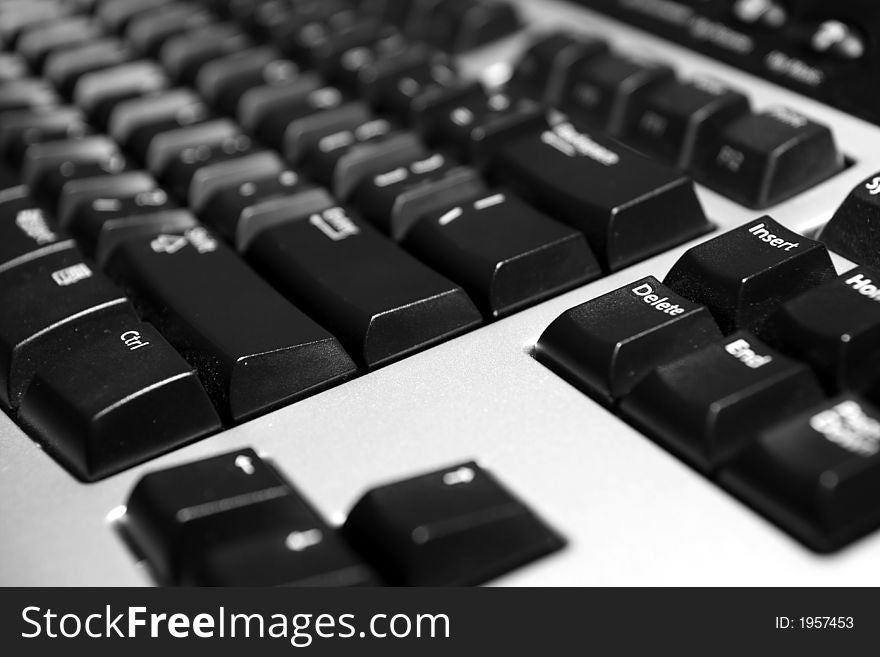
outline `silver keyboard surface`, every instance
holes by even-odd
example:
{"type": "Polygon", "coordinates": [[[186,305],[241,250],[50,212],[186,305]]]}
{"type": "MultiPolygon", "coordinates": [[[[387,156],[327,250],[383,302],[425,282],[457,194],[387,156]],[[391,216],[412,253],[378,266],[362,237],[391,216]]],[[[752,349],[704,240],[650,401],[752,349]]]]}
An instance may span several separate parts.
{"type": "MultiPolygon", "coordinates": [[[[880,585],[880,531],[830,556],[817,555],[672,456],[534,360],[529,353],[542,330],[565,309],[650,274],[662,278],[687,247],[715,236],[716,232],[441,345],[97,483],[80,484],[47,455],[5,415],[0,416],[0,584],[13,586],[52,585],[149,585],[152,581],[113,528],[122,504],[141,475],[152,470],[248,446],[275,462],[331,522],[339,522],[363,492],[375,485],[471,459],[490,469],[569,541],[565,549],[492,582],[512,586],[619,585],[847,586],[880,585]]],[[[858,181],[880,169],[880,128],[757,78],[572,4],[517,1],[531,31],[561,26],[587,33],[598,33],[620,49],[671,63],[682,76],[709,74],[747,91],[756,109],[783,103],[833,127],[839,147],[856,164],[832,179],[766,212],[789,228],[808,235],[824,224],[858,181]]],[[[473,74],[502,80],[529,39],[521,33],[466,57],[462,65],[473,74]]],[[[763,214],[742,207],[702,187],[698,192],[711,221],[722,231],[763,214]]],[[[854,265],[835,256],[839,274],[854,265]]]]}

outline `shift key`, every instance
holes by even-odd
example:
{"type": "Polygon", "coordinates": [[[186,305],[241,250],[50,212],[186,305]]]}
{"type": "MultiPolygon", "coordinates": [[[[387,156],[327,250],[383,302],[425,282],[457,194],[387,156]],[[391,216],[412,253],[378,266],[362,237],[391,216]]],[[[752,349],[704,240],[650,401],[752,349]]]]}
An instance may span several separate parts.
{"type": "Polygon", "coordinates": [[[336,339],[283,298],[243,263],[236,254],[201,225],[178,233],[135,237],[122,241],[110,255],[107,264],[112,274],[122,281],[143,313],[198,370],[205,387],[222,414],[228,419],[240,421],[296,400],[353,375],[356,367],[336,339]]]}
{"type": "Polygon", "coordinates": [[[489,173],[555,218],[581,230],[607,271],[613,272],[703,234],[711,229],[696,195],[692,181],[679,171],[647,158],[603,135],[585,131],[570,121],[564,121],[549,128],[520,137],[495,153],[489,165],[489,173]]]}

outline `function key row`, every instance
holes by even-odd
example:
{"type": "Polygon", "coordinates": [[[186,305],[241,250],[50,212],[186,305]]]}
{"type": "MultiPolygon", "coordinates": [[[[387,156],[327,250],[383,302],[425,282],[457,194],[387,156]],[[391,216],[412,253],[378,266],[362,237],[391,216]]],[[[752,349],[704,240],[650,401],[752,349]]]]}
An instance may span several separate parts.
{"type": "Polygon", "coordinates": [[[726,486],[814,549],[825,551],[837,549],[880,524],[880,455],[880,382],[877,341],[880,331],[880,273],[864,266],[838,276],[823,244],[792,232],[766,216],[689,249],[673,266],[663,281],[649,276],[565,312],[544,331],[535,348],[536,358],[702,472],[726,486]]]}
{"type": "Polygon", "coordinates": [[[842,170],[846,164],[835,143],[831,130],[790,108],[779,106],[753,112],[746,94],[705,76],[681,81],[669,65],[612,50],[604,40],[588,35],[552,33],[537,38],[516,65],[508,88],[580,118],[633,147],[688,172],[706,186],[747,207],[762,209],[776,204],[817,185],[842,170]]]}

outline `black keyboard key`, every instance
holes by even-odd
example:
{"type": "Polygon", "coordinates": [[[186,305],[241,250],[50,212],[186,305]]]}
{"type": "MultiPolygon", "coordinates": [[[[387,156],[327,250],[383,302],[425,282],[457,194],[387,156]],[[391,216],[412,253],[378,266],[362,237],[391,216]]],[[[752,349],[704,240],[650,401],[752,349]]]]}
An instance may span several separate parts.
{"type": "Polygon", "coordinates": [[[43,108],[37,111],[12,112],[5,115],[0,130],[0,154],[11,164],[16,167],[21,167],[26,152],[32,144],[81,138],[91,133],[82,113],[76,108],[70,107],[43,108]]]}
{"type": "Polygon", "coordinates": [[[568,80],[582,62],[607,52],[609,46],[602,39],[587,35],[575,35],[562,32],[553,32],[541,36],[535,40],[525,52],[515,66],[513,74],[507,86],[512,95],[526,95],[549,105],[558,105],[561,101],[564,90],[569,86],[568,80]]]}
{"type": "Polygon", "coordinates": [[[484,96],[469,95],[465,104],[457,105],[439,116],[426,126],[417,126],[422,134],[430,143],[451,153],[458,159],[469,163],[482,170],[494,154],[508,143],[516,138],[545,129],[549,126],[547,113],[544,107],[529,99],[512,97],[502,92],[484,96]]]}
{"type": "Polygon", "coordinates": [[[127,300],[119,290],[99,272],[94,270],[72,246],[27,261],[0,272],[0,306],[3,310],[0,326],[0,403],[5,406],[15,408],[32,376],[40,352],[49,349],[48,345],[65,338],[76,323],[101,315],[132,313],[127,300]]]}
{"type": "Polygon", "coordinates": [[[74,244],[50,223],[42,210],[30,198],[26,187],[19,186],[0,191],[0,272],[4,272],[20,264],[49,253],[71,248],[74,244]]]}
{"type": "Polygon", "coordinates": [[[258,152],[250,137],[244,134],[235,123],[227,119],[219,119],[163,133],[152,138],[147,155],[147,168],[164,183],[170,193],[182,200],[190,200],[193,189],[192,182],[199,171],[206,167],[235,159],[258,152]]]}
{"type": "Polygon", "coordinates": [[[773,318],[773,337],[781,348],[811,365],[825,386],[832,391],[851,390],[864,390],[880,382],[880,350],[875,349],[880,336],[880,273],[867,268],[858,268],[798,296],[783,304],[773,318]]]}
{"type": "Polygon", "coordinates": [[[342,531],[351,544],[392,585],[431,586],[458,586],[479,584],[560,549],[566,544],[564,540],[490,474],[475,463],[469,462],[372,489],[362,497],[350,512],[342,531]]]}
{"type": "Polygon", "coordinates": [[[241,253],[245,253],[255,238],[266,229],[291,221],[291,217],[303,217],[322,212],[336,205],[336,201],[324,188],[318,187],[307,188],[291,195],[285,195],[255,203],[244,210],[239,217],[234,234],[230,236],[230,240],[234,240],[237,250],[241,253]]]}
{"type": "Polygon", "coordinates": [[[7,47],[14,47],[18,37],[26,30],[48,22],[51,22],[69,15],[73,12],[74,8],[70,3],[46,2],[36,0],[31,2],[7,3],[0,5],[0,42],[7,47]]]}
{"type": "Polygon", "coordinates": [[[381,31],[380,38],[354,46],[342,42],[333,54],[333,58],[325,58],[320,67],[323,76],[328,80],[350,91],[357,91],[361,79],[369,68],[389,58],[396,57],[413,45],[401,34],[394,29],[381,31]]]}
{"type": "Polygon", "coordinates": [[[23,396],[19,417],[29,432],[44,444],[48,451],[80,478],[89,481],[99,479],[219,429],[220,421],[194,371],[151,325],[129,320],[106,326],[99,336],[78,343],[66,353],[57,354],[53,365],[38,372],[23,396]]]}
{"type": "Polygon", "coordinates": [[[746,329],[761,334],[767,329],[767,321],[782,303],[837,276],[827,251],[821,244],[788,230],[769,217],[765,216],[694,247],[683,254],[665,277],[664,284],[682,296],[708,308],[725,334],[738,329],[746,329]]]}
{"type": "Polygon", "coordinates": [[[283,155],[287,161],[295,164],[300,162],[309,149],[313,148],[325,137],[346,130],[354,131],[360,126],[374,119],[368,107],[360,101],[352,101],[337,107],[314,113],[291,122],[287,127],[284,134],[283,155]]]}
{"type": "Polygon", "coordinates": [[[197,213],[202,213],[214,195],[226,190],[234,189],[242,192],[241,196],[252,198],[256,203],[258,194],[265,196],[279,193],[290,192],[301,179],[288,169],[276,153],[269,151],[261,151],[209,165],[198,170],[192,179],[188,205],[197,213]],[[283,176],[284,172],[290,175],[283,176]]]}
{"type": "Polygon", "coordinates": [[[238,586],[295,585],[365,585],[377,583],[372,572],[345,544],[300,494],[250,448],[144,475],[134,488],[128,500],[124,528],[161,583],[238,586]]]}
{"type": "Polygon", "coordinates": [[[652,91],[633,100],[627,123],[623,127],[623,137],[627,143],[650,154],[658,156],[682,169],[688,169],[693,163],[695,155],[701,145],[715,139],[715,135],[733,120],[749,112],[750,107],[748,98],[740,92],[732,90],[711,78],[696,78],[688,81],[671,81],[656,87],[652,91]]]}
{"type": "Polygon", "coordinates": [[[305,62],[327,79],[334,81],[338,79],[343,69],[342,58],[352,50],[371,47],[392,52],[401,52],[404,39],[397,29],[374,19],[366,17],[336,30],[324,40],[317,40],[310,46],[305,62]],[[392,42],[386,46],[381,44],[388,41],[392,42]]]}
{"type": "MultiPolygon", "coordinates": [[[[301,193],[306,193],[313,186],[290,169],[272,166],[267,158],[271,155],[267,152],[241,159],[246,160],[259,158],[265,162],[246,171],[231,168],[225,172],[217,172],[215,191],[204,194],[206,199],[200,211],[201,217],[229,241],[235,243],[241,249],[242,240],[254,222],[258,222],[262,212],[271,206],[283,205],[301,193]],[[246,173],[247,179],[238,178],[246,173]],[[234,178],[236,182],[226,184],[234,178]]],[[[332,202],[320,208],[329,207],[332,202]]]]}
{"type": "Polygon", "coordinates": [[[637,384],[621,404],[623,414],[658,442],[677,454],[703,472],[711,472],[734,456],[754,439],[758,431],[820,402],[823,396],[818,383],[808,367],[776,352],[745,331],[737,333],[672,362],[659,366],[637,384]]]}
{"type": "Polygon", "coordinates": [[[210,395],[224,416],[239,421],[293,401],[352,375],[355,367],[333,337],[287,302],[257,276],[230,250],[204,228],[196,227],[182,233],[140,237],[121,242],[110,256],[107,268],[122,280],[146,315],[197,368],[210,395]]]}
{"type": "Polygon", "coordinates": [[[707,232],[710,228],[696,195],[692,181],[678,171],[649,159],[598,133],[587,132],[566,121],[542,131],[537,131],[511,141],[492,156],[489,168],[491,174],[544,209],[552,216],[582,231],[606,270],[613,272],[707,232]]]}
{"type": "Polygon", "coordinates": [[[265,230],[255,237],[247,250],[247,256],[277,288],[325,325],[347,345],[351,354],[368,367],[375,367],[473,328],[481,322],[480,314],[460,288],[423,265],[362,221],[349,215],[342,207],[334,206],[321,212],[289,217],[290,221],[265,230]]]}
{"type": "Polygon", "coordinates": [[[712,140],[708,140],[700,147],[695,160],[693,172],[699,181],[731,199],[751,208],[765,208],[785,200],[827,179],[842,169],[844,161],[836,146],[831,130],[826,126],[812,121],[792,110],[784,107],[776,107],[761,113],[747,115],[730,123],[712,140]]]}
{"type": "Polygon", "coordinates": [[[0,82],[0,115],[10,112],[35,109],[55,106],[59,104],[60,100],[54,89],[44,79],[22,78],[0,82]]]}
{"type": "Polygon", "coordinates": [[[158,56],[162,65],[171,77],[177,81],[187,85],[193,85],[202,67],[212,61],[243,50],[251,45],[251,39],[237,27],[230,24],[220,23],[201,27],[171,38],[162,47],[158,56]]]}
{"type": "Polygon", "coordinates": [[[79,79],[85,75],[105,69],[116,67],[133,59],[133,55],[127,45],[113,38],[102,38],[93,40],[76,48],[66,50],[61,53],[55,53],[47,57],[42,74],[66,97],[72,96],[79,79]]]}
{"type": "Polygon", "coordinates": [[[721,333],[706,308],[682,298],[654,278],[649,276],[570,309],[557,318],[541,335],[535,349],[535,357],[545,365],[595,398],[610,404],[629,394],[633,387],[657,366],[677,359],[720,339],[721,333]]]}
{"type": "Polygon", "coordinates": [[[423,45],[417,45],[396,56],[387,58],[364,70],[360,78],[360,92],[366,100],[378,110],[392,115],[404,120],[409,116],[413,103],[423,94],[434,93],[439,89],[451,86],[459,82],[455,67],[448,57],[423,45]]]}
{"type": "Polygon", "coordinates": [[[485,192],[485,185],[477,173],[472,169],[455,164],[438,152],[410,163],[378,173],[362,182],[356,189],[351,199],[352,204],[370,221],[398,242],[421,217],[436,210],[447,209],[473,196],[485,192]]]}
{"type": "Polygon", "coordinates": [[[205,64],[200,71],[196,83],[199,92],[210,103],[226,114],[233,115],[237,113],[242,96],[249,90],[266,85],[280,86],[291,83],[300,75],[299,67],[289,59],[284,59],[276,49],[267,46],[254,48],[229,55],[205,64]]]}
{"type": "Polygon", "coordinates": [[[81,139],[37,144],[28,149],[24,160],[23,177],[35,195],[42,200],[53,204],[57,203],[65,185],[69,182],[77,179],[121,173],[126,167],[126,160],[115,143],[103,136],[90,136],[81,139]]]}
{"type": "Polygon", "coordinates": [[[488,318],[498,318],[600,276],[601,270],[582,234],[549,218],[506,191],[476,196],[453,208],[424,215],[408,232],[403,242],[404,247],[430,266],[461,285],[488,318]]]}
{"type": "Polygon", "coordinates": [[[578,64],[566,81],[559,100],[560,108],[588,121],[614,136],[620,136],[633,111],[633,107],[639,98],[658,86],[676,79],[671,66],[612,53],[590,58],[578,64]]]}
{"type": "Polygon", "coordinates": [[[111,113],[107,129],[108,134],[129,153],[141,161],[146,161],[152,139],[162,133],[180,129],[206,121],[212,118],[210,110],[196,94],[184,89],[175,89],[159,95],[131,99],[118,104],[111,113]]]}
{"type": "Polygon", "coordinates": [[[284,150],[286,137],[291,125],[300,120],[318,113],[337,108],[342,105],[345,99],[340,90],[332,86],[322,86],[319,79],[311,74],[306,74],[289,84],[278,86],[260,87],[250,91],[242,98],[239,108],[239,117],[243,126],[251,133],[255,135],[264,143],[278,150],[284,150]]]}
{"type": "Polygon", "coordinates": [[[95,9],[95,17],[103,23],[109,31],[120,33],[124,31],[129,23],[140,15],[151,13],[163,5],[170,4],[173,0],[113,0],[101,2],[95,9]]]}
{"type": "Polygon", "coordinates": [[[91,119],[98,127],[105,128],[115,106],[123,101],[159,92],[170,86],[170,82],[162,69],[153,62],[141,60],[91,72],[83,75],[79,78],[73,92],[74,101],[91,119]]]}
{"type": "Polygon", "coordinates": [[[763,431],[755,442],[721,473],[721,483],[818,552],[829,552],[835,550],[873,529],[880,523],[880,410],[858,397],[841,396],[763,431]]]}
{"type": "Polygon", "coordinates": [[[488,2],[481,0],[447,0],[438,4],[430,16],[427,34],[428,41],[448,52],[461,53],[480,47],[516,32],[520,26],[519,17],[514,7],[507,2],[488,2]]]}
{"type": "MultiPolygon", "coordinates": [[[[153,178],[144,172],[130,172],[116,175],[91,178],[70,182],[65,188],[60,201],[58,214],[60,225],[74,235],[83,249],[91,255],[104,250],[98,248],[107,238],[109,233],[132,227],[139,222],[141,217],[148,215],[152,216],[175,207],[164,190],[160,189],[153,178]]],[[[171,230],[169,225],[156,231],[171,230]]]]}
{"type": "Polygon", "coordinates": [[[42,68],[44,62],[51,53],[66,50],[88,42],[103,35],[97,25],[87,17],[67,17],[62,19],[41,25],[25,32],[17,40],[16,49],[28,62],[32,70],[39,72],[42,68]]]}
{"type": "Polygon", "coordinates": [[[406,132],[385,132],[391,128],[387,121],[379,119],[365,123],[353,130],[344,130],[322,138],[313,148],[308,149],[303,164],[303,170],[323,184],[332,188],[334,195],[344,200],[349,198],[359,183],[369,176],[391,168],[408,164],[427,155],[426,150],[421,142],[414,134],[406,132]]]}
{"type": "Polygon", "coordinates": [[[213,21],[211,13],[203,8],[184,4],[172,3],[164,6],[154,11],[136,16],[126,25],[125,36],[127,41],[142,55],[153,58],[157,57],[164,43],[174,36],[204,27],[213,21]]]}
{"type": "Polygon", "coordinates": [[[828,248],[857,263],[880,268],[880,173],[868,177],[857,185],[850,193],[826,226],[822,229],[819,238],[828,248]]]}
{"type": "Polygon", "coordinates": [[[311,58],[314,49],[330,41],[337,32],[359,22],[361,18],[348,3],[326,0],[322,2],[312,2],[293,8],[293,11],[272,18],[267,28],[269,39],[279,47],[285,55],[307,67],[313,65],[311,58]]]}

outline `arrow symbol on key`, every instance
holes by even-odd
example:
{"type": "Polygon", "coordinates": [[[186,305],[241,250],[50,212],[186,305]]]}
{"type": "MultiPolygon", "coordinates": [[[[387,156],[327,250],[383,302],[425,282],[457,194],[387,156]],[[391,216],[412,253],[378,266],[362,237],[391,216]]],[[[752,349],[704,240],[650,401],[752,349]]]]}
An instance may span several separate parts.
{"type": "Polygon", "coordinates": [[[234,462],[234,466],[242,471],[245,475],[250,475],[254,474],[255,470],[253,463],[251,458],[243,455],[240,455],[235,458],[234,462]]]}

